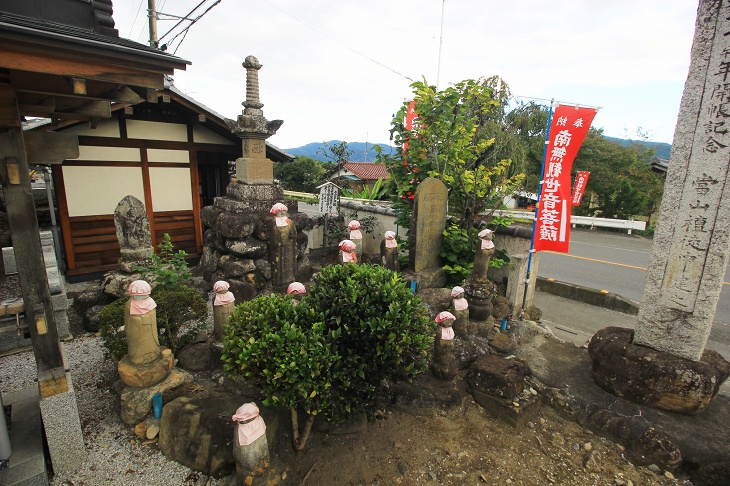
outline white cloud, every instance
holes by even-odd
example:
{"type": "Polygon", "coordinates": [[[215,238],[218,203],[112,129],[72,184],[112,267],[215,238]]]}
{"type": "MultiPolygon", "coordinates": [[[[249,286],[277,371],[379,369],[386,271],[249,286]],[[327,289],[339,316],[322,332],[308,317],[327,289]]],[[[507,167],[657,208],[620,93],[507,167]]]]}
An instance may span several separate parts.
{"type": "MultiPolygon", "coordinates": [[[[391,116],[410,93],[406,77],[436,83],[442,6],[444,15],[439,87],[465,79],[498,74],[509,84],[514,94],[603,106],[593,125],[604,128],[607,134],[620,136],[639,127],[652,132],[654,140],[671,142],[682,90],[688,68],[697,4],[683,0],[604,1],[590,0],[521,1],[447,0],[354,1],[314,0],[223,0],[192,28],[176,54],[194,63],[174,76],[178,87],[225,116],[233,118],[241,111],[245,93],[245,72],[240,64],[247,55],[254,54],[264,66],[260,72],[261,99],[268,119],[284,119],[285,123],[271,142],[283,148],[332,139],[355,141],[387,142],[391,116]]],[[[136,40],[146,39],[145,1],[116,0],[114,17],[121,34],[136,40]]],[[[188,13],[200,0],[157,1],[159,11],[180,15],[188,13]]],[[[173,23],[167,20],[159,24],[159,33],[164,33],[173,23]]]]}

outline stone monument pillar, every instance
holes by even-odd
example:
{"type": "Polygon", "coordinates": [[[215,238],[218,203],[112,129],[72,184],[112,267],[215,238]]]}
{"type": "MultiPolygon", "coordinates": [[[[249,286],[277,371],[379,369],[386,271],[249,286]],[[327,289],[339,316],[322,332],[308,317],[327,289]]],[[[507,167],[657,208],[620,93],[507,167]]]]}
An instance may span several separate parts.
{"type": "Polygon", "coordinates": [[[400,267],[398,259],[398,244],[396,240],[395,232],[391,231],[386,231],[384,235],[384,239],[381,243],[381,247],[380,249],[382,265],[386,268],[392,271],[399,271],[400,267]]]}
{"type": "Polygon", "coordinates": [[[409,248],[410,267],[416,274],[432,267],[440,267],[440,261],[439,254],[441,247],[447,212],[448,194],[447,188],[440,180],[433,178],[426,178],[418,187],[416,191],[413,213],[409,235],[409,248]]]}
{"type": "Polygon", "coordinates": [[[488,229],[484,229],[477,234],[480,240],[475,256],[475,260],[472,275],[472,281],[486,281],[490,262],[493,254],[495,253],[495,246],[492,240],[492,230],[488,229]]]}
{"type": "Polygon", "coordinates": [[[360,222],[356,220],[353,220],[348,223],[348,228],[350,231],[349,239],[355,244],[355,251],[357,259],[356,263],[360,263],[362,258],[362,237],[361,226],[360,222]]]}
{"type": "Polygon", "coordinates": [[[696,413],[708,405],[730,372],[730,364],[718,354],[705,348],[712,326],[730,250],[730,125],[726,120],[730,111],[730,1],[700,0],[690,67],[680,108],[659,217],[656,228],[644,294],[632,343],[630,330],[623,334],[616,328],[603,329],[592,339],[589,351],[593,360],[593,377],[599,385],[617,395],[652,406],[685,413],[696,413]]]}
{"type": "Polygon", "coordinates": [[[214,336],[216,340],[220,340],[223,334],[223,326],[227,324],[231,314],[234,312],[235,304],[235,299],[234,295],[230,290],[230,285],[224,281],[218,281],[213,285],[213,289],[216,295],[213,303],[214,319],[214,336]]]}

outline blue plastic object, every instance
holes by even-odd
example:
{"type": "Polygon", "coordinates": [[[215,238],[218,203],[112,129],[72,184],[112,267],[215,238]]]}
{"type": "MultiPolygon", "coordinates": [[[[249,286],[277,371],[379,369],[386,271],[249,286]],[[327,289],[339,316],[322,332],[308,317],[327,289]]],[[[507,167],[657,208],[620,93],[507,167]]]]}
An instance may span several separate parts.
{"type": "Polygon", "coordinates": [[[503,318],[501,324],[500,330],[503,331],[507,330],[507,319],[505,318],[503,318]]]}
{"type": "Polygon", "coordinates": [[[155,419],[160,419],[163,406],[163,401],[161,393],[157,393],[152,397],[153,405],[153,413],[155,419]]]}

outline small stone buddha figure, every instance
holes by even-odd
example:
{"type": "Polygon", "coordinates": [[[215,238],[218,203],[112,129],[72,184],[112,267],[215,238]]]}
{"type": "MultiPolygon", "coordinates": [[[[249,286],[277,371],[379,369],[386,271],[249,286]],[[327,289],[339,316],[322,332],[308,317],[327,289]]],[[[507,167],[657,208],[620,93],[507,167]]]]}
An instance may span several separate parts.
{"type": "Polygon", "coordinates": [[[302,283],[298,282],[293,282],[288,286],[287,290],[287,294],[292,296],[292,302],[294,306],[298,305],[301,299],[306,293],[306,289],[302,283]]]}
{"type": "Polygon", "coordinates": [[[479,246],[476,252],[474,265],[472,275],[472,281],[486,281],[490,261],[495,251],[495,246],[492,240],[493,231],[489,229],[485,229],[478,233],[479,240],[479,246]]]}
{"type": "Polygon", "coordinates": [[[237,424],[234,431],[233,452],[236,463],[236,484],[253,484],[245,480],[262,473],[269,465],[269,452],[266,434],[266,426],[263,419],[259,414],[259,409],[254,402],[244,404],[238,408],[232,418],[237,424]]]}
{"type": "Polygon", "coordinates": [[[435,320],[439,327],[437,331],[436,339],[434,343],[434,357],[431,369],[435,376],[445,380],[449,380],[455,377],[458,371],[455,356],[454,331],[452,327],[456,319],[454,315],[447,311],[443,311],[436,316],[435,320]]]}
{"type": "Polygon", "coordinates": [[[386,268],[392,271],[399,271],[400,269],[398,259],[398,246],[395,232],[391,231],[385,231],[384,238],[381,244],[380,250],[382,265],[386,268]]]}
{"type": "Polygon", "coordinates": [[[355,252],[356,244],[350,240],[342,240],[339,244],[340,255],[337,263],[344,264],[353,263],[357,263],[357,256],[355,252]]]}
{"type": "Polygon", "coordinates": [[[142,280],[138,280],[131,283],[128,288],[130,299],[125,306],[125,331],[127,339],[129,359],[132,365],[146,365],[156,360],[161,355],[156,320],[156,302],[150,297],[151,289],[150,284],[142,280]]]}
{"type": "Polygon", "coordinates": [[[270,213],[274,216],[274,223],[272,229],[269,233],[269,258],[272,268],[272,284],[275,289],[283,290],[287,285],[295,280],[296,276],[296,266],[297,246],[296,242],[297,232],[293,222],[288,218],[288,207],[281,203],[277,203],[271,207],[270,213]]]}
{"type": "Polygon", "coordinates": [[[362,262],[362,234],[360,230],[361,226],[360,222],[356,220],[351,220],[348,225],[348,228],[350,231],[349,239],[356,245],[355,251],[357,258],[357,263],[362,262]]]}
{"type": "Polygon", "coordinates": [[[455,334],[461,338],[465,338],[469,336],[470,332],[469,323],[469,312],[467,299],[465,297],[465,289],[459,286],[455,286],[451,291],[452,301],[453,313],[456,318],[453,327],[455,334]]]}
{"type": "Polygon", "coordinates": [[[228,282],[220,280],[214,283],[213,288],[215,294],[215,298],[213,303],[214,319],[214,337],[218,340],[222,337],[224,325],[228,324],[229,316],[233,313],[235,305],[235,298],[233,293],[229,291],[230,287],[228,282]]]}

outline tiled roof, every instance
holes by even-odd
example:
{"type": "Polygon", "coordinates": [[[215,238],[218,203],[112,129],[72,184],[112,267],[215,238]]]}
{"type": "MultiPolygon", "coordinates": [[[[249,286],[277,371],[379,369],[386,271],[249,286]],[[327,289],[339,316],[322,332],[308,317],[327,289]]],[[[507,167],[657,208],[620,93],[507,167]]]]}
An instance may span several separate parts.
{"type": "Polygon", "coordinates": [[[345,168],[359,177],[364,180],[371,180],[384,179],[389,175],[385,164],[361,162],[346,162],[344,165],[345,168]]]}

